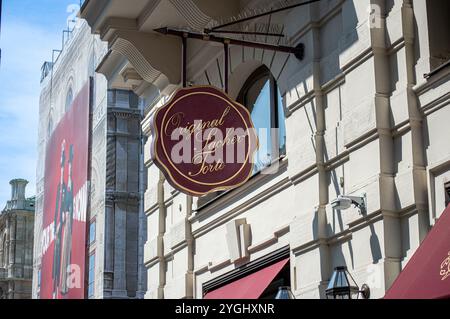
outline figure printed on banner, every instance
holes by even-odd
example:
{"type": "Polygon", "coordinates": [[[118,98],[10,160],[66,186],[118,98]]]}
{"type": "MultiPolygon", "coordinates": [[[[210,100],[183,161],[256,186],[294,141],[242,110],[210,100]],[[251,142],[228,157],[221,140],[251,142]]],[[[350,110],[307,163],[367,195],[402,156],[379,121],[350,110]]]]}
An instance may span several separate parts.
{"type": "Polygon", "coordinates": [[[54,300],[60,291],[61,295],[66,295],[69,289],[67,281],[70,270],[71,249],[72,237],[73,215],[73,192],[72,165],[74,157],[74,146],[70,144],[69,153],[69,157],[67,162],[68,174],[67,180],[65,180],[66,156],[66,141],[64,140],[61,146],[61,160],[60,177],[57,189],[57,193],[54,218],[54,228],[55,248],[53,254],[53,296],[54,300]]]}

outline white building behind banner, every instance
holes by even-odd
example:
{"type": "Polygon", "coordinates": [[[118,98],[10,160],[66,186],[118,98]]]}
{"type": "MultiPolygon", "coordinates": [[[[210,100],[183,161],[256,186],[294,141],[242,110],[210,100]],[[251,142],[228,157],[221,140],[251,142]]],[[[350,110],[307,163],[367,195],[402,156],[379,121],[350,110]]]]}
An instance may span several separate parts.
{"type": "Polygon", "coordinates": [[[86,83],[92,78],[91,114],[90,123],[91,156],[89,167],[90,176],[87,218],[88,222],[86,272],[83,276],[86,281],[86,298],[143,298],[146,288],[145,268],[143,266],[143,248],[146,238],[145,216],[143,212],[143,196],[145,185],[143,166],[141,122],[143,114],[142,104],[138,96],[126,88],[120,87],[110,90],[104,76],[94,71],[107,52],[107,45],[97,36],[92,35],[88,24],[80,19],[72,31],[64,33],[64,46],[61,52],[54,51],[54,61],[44,63],[42,70],[39,122],[39,136],[37,174],[37,193],[36,204],[33,288],[33,298],[39,298],[41,262],[41,251],[43,247],[43,232],[42,228],[45,169],[45,153],[49,138],[63,116],[67,107],[86,83]]]}
{"type": "MultiPolygon", "coordinates": [[[[253,274],[267,281],[266,289],[251,297],[273,298],[279,286],[290,286],[296,298],[323,298],[335,266],[346,266],[360,287],[365,282],[371,289],[371,298],[382,298],[449,201],[450,161],[449,125],[450,113],[450,35],[448,3],[419,0],[323,0],[315,3],[272,14],[231,27],[238,31],[270,30],[286,36],[218,34],[214,35],[270,44],[292,46],[304,43],[305,57],[301,61],[291,54],[233,45],[229,49],[229,95],[248,107],[257,126],[279,128],[279,135],[261,157],[260,169],[271,162],[279,166],[275,174],[257,174],[244,185],[231,191],[194,199],[170,187],[150,158],[150,139],[144,148],[145,164],[148,176],[144,202],[147,226],[143,260],[147,274],[146,298],[202,298],[209,293],[219,293],[222,288],[253,274]],[[333,209],[332,203],[340,195],[355,196],[365,199],[365,211],[352,206],[348,209],[333,209]],[[281,267],[272,278],[264,278],[264,270],[278,263],[281,267]]],[[[197,33],[225,22],[297,1],[235,0],[219,1],[135,0],[133,6],[118,0],[86,0],[80,14],[110,47],[97,70],[108,78],[110,88],[130,88],[145,101],[146,107],[142,125],[145,135],[150,136],[150,117],[182,83],[182,42],[180,38],[158,33],[153,29],[165,27],[197,33]]],[[[211,85],[224,89],[224,45],[207,41],[187,39],[187,85],[211,85]]]]}

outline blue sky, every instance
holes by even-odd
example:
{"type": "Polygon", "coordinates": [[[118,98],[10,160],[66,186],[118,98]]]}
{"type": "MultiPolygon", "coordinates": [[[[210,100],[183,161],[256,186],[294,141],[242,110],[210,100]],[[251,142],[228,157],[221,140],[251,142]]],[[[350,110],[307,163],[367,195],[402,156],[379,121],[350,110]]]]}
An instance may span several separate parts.
{"type": "Polygon", "coordinates": [[[26,178],[30,183],[27,188],[27,196],[35,196],[35,186],[38,118],[40,87],[40,69],[44,61],[51,60],[52,49],[60,49],[62,38],[62,31],[66,26],[68,17],[72,14],[67,11],[71,4],[79,4],[79,0],[3,0],[2,26],[0,44],[2,51],[2,56],[0,68],[0,211],[10,197],[10,188],[9,181],[14,178],[26,178]]]}

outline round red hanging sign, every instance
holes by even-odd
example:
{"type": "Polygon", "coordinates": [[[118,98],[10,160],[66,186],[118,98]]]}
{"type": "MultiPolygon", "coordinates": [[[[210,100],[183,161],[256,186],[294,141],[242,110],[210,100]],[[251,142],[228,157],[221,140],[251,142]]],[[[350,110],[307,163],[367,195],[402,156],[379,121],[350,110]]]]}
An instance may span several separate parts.
{"type": "Polygon", "coordinates": [[[152,140],[151,154],[155,164],[161,169],[169,183],[175,188],[186,194],[194,196],[201,196],[211,192],[235,188],[244,183],[250,178],[253,172],[253,157],[258,148],[258,138],[249,111],[242,105],[234,101],[222,91],[210,86],[182,88],[173,95],[170,101],[156,111],[151,120],[152,140]]]}

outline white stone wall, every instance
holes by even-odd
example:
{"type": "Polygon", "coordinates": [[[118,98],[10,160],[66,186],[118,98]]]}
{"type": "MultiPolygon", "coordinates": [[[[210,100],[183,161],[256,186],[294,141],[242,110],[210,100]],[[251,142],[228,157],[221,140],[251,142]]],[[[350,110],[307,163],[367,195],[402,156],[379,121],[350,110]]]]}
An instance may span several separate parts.
{"type": "Polygon", "coordinates": [[[40,265],[39,255],[41,238],[43,199],[45,151],[47,142],[51,132],[47,130],[51,117],[54,129],[64,114],[64,105],[67,92],[71,86],[75,96],[92,75],[94,78],[94,87],[92,125],[92,151],[90,209],[90,221],[95,221],[95,242],[90,245],[90,254],[95,253],[95,265],[94,298],[142,298],[146,287],[145,269],[143,267],[143,245],[146,240],[146,228],[142,200],[145,183],[141,150],[142,135],[140,125],[142,114],[142,103],[133,92],[126,90],[111,90],[110,85],[104,76],[95,72],[108,50],[107,43],[100,40],[99,35],[92,35],[87,23],[81,20],[69,43],[67,43],[53,70],[42,83],[39,129],[39,155],[37,173],[38,179],[37,212],[35,226],[36,244],[34,254],[34,267],[33,298],[38,296],[37,278],[40,265]]]}
{"type": "MultiPolygon", "coordinates": [[[[286,246],[290,248],[291,286],[297,298],[324,298],[324,291],[335,266],[346,265],[359,285],[369,283],[372,298],[381,298],[414,252],[445,206],[444,184],[450,180],[450,147],[448,141],[450,130],[446,122],[450,117],[450,72],[447,68],[427,79],[421,75],[432,70],[426,1],[420,0],[331,0],[273,15],[271,23],[283,25],[288,45],[305,44],[305,57],[301,62],[289,54],[235,46],[230,46],[230,95],[235,98],[249,75],[261,65],[266,65],[278,82],[282,94],[287,132],[287,156],[280,161],[280,170],[274,175],[261,175],[203,208],[196,199],[177,192],[168,184],[150,158],[151,136],[144,147],[145,165],[147,169],[147,190],[144,196],[144,208],[147,219],[147,238],[142,259],[147,270],[147,298],[202,298],[204,284],[219,276],[286,246]],[[366,194],[368,211],[362,215],[355,207],[344,211],[332,210],[330,202],[341,194],[360,196],[366,194]],[[251,236],[243,251],[237,252],[230,243],[227,225],[238,221],[251,236]]],[[[209,84],[223,88],[223,48],[200,41],[189,41],[188,56],[188,82],[196,85],[209,84]]],[[[126,67],[134,67],[141,77],[136,90],[151,103],[143,123],[144,132],[149,135],[149,121],[155,109],[176,89],[161,75],[143,90],[145,79],[153,79],[142,65],[132,65],[131,59],[126,67]],[[159,102],[152,99],[158,89],[162,93],[159,102]]],[[[157,54],[133,45],[139,37],[139,31],[135,31],[128,47],[117,50],[123,60],[130,51],[152,61],[157,54]]],[[[279,44],[277,39],[256,37],[250,40],[279,44]]],[[[263,1],[255,0],[248,5],[256,6],[263,1]]]]}

